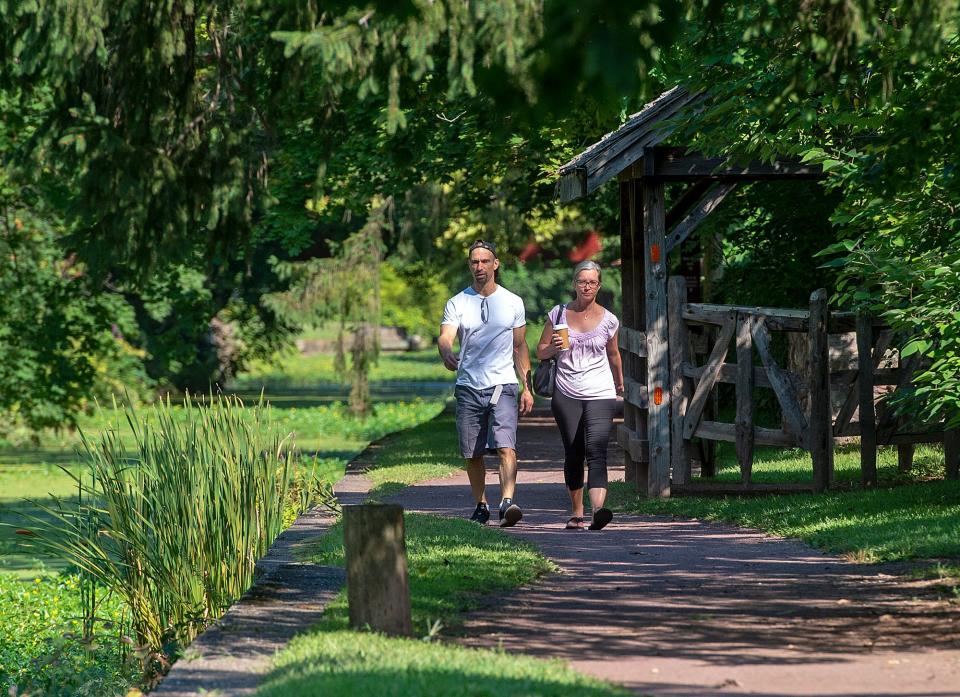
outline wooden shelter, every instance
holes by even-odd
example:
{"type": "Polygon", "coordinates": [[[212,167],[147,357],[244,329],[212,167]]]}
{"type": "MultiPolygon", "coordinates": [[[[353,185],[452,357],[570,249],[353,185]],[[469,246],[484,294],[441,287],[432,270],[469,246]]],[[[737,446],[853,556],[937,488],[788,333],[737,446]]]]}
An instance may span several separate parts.
{"type": "Polygon", "coordinates": [[[711,444],[719,439],[734,442],[741,468],[740,485],[711,489],[727,491],[826,489],[833,483],[833,439],[863,433],[863,474],[866,484],[876,483],[876,445],[901,445],[901,463],[909,461],[914,442],[943,441],[946,447],[948,477],[957,478],[960,455],[960,437],[936,423],[918,433],[903,432],[904,425],[876,396],[875,385],[907,386],[916,365],[908,361],[888,360],[893,334],[870,318],[829,312],[825,290],[812,293],[809,310],[711,305],[688,302],[688,281],[682,277],[669,278],[669,257],[739,183],[766,180],[785,183],[822,178],[821,167],[792,160],[738,164],[721,157],[710,158],[683,148],[661,146],[682,120],[693,118],[704,105],[703,97],[677,87],[666,92],[560,169],[559,193],[562,203],[586,196],[616,176],[619,187],[623,302],[620,341],[625,373],[625,415],[617,440],[625,452],[627,478],[650,496],[664,497],[689,491],[703,491],[703,486],[691,481],[692,463],[699,460],[702,474],[712,474],[711,444]],[[763,487],[751,481],[754,446],[765,444],[802,447],[812,453],[813,485],[763,487]],[[806,377],[779,367],[770,348],[772,331],[800,332],[809,336],[806,377]],[[860,355],[871,357],[844,371],[830,371],[828,348],[830,332],[855,331],[860,355]],[[768,388],[774,391],[784,419],[782,429],[758,428],[754,422],[754,388],[768,388]],[[723,381],[736,385],[736,423],[716,421],[716,386],[723,381]],[[684,183],[682,191],[667,207],[665,184],[684,183]],[[847,393],[838,414],[831,407],[831,391],[847,393]],[[724,363],[732,341],[736,347],[736,364],[724,363]]]}

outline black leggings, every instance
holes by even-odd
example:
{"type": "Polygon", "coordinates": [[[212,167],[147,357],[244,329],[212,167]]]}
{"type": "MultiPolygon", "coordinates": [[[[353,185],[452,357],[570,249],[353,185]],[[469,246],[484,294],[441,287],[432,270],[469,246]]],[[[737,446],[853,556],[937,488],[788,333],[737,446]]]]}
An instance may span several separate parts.
{"type": "Polygon", "coordinates": [[[564,476],[568,490],[583,489],[585,460],[588,468],[588,485],[590,489],[607,487],[607,449],[617,399],[578,400],[555,391],[550,405],[560,432],[565,451],[564,476]]]}

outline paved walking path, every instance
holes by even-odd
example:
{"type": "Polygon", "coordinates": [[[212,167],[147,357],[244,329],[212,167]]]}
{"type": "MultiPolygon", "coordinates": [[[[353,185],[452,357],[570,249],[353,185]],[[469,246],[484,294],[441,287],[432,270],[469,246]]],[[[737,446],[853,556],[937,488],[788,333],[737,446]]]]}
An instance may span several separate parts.
{"type": "MultiPolygon", "coordinates": [[[[552,418],[541,416],[523,420],[519,432],[521,471],[517,500],[524,510],[524,520],[508,532],[537,544],[562,569],[534,586],[491,601],[485,610],[467,616],[454,641],[567,660],[580,671],[625,684],[639,694],[666,696],[757,695],[823,695],[857,697],[869,695],[960,696],[960,606],[932,599],[922,583],[907,583],[874,567],[854,565],[796,543],[729,526],[660,517],[618,516],[604,532],[564,532],[568,501],[562,482],[562,450],[552,418]]],[[[283,533],[261,564],[265,576],[211,629],[195,642],[155,693],[167,697],[208,694],[249,695],[256,690],[276,649],[315,622],[342,583],[342,570],[296,562],[295,547],[326,532],[331,516],[311,511],[283,533]]],[[[465,473],[413,486],[393,498],[408,509],[458,517],[469,515],[473,508],[465,473]]],[[[335,489],[342,503],[360,503],[371,485],[359,471],[390,439],[366,450],[335,489]]],[[[623,479],[616,448],[611,448],[611,477],[623,479]]],[[[490,501],[498,501],[496,474],[491,466],[488,480],[490,501]]]]}
{"type": "MultiPolygon", "coordinates": [[[[563,570],[533,587],[516,592],[469,616],[458,640],[465,644],[563,658],[580,671],[623,683],[643,695],[831,695],[835,696],[894,695],[939,696],[960,695],[960,606],[933,599],[922,585],[817,552],[802,544],[730,526],[660,517],[617,516],[609,528],[600,532],[562,530],[569,502],[562,483],[562,450],[552,418],[543,416],[522,420],[518,438],[521,467],[516,502],[524,509],[524,519],[509,532],[534,543],[563,570]]],[[[464,472],[453,477],[420,483],[393,498],[408,509],[456,517],[469,515],[473,506],[464,472]]],[[[487,492],[492,503],[500,500],[496,474],[490,467],[487,492]]],[[[623,479],[622,463],[613,462],[612,477],[623,479]]]]}

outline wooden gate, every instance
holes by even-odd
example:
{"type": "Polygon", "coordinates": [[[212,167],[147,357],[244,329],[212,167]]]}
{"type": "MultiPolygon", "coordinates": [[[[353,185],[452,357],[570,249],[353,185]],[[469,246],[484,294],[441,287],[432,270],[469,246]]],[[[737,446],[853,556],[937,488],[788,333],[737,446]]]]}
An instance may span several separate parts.
{"type": "Polygon", "coordinates": [[[887,405],[887,398],[877,400],[875,385],[891,385],[891,393],[907,386],[918,364],[913,356],[893,367],[880,367],[885,356],[891,353],[892,332],[866,317],[828,311],[826,291],[812,293],[809,310],[715,305],[686,302],[686,283],[683,277],[669,278],[668,297],[671,404],[671,463],[673,492],[826,490],[833,484],[833,439],[861,435],[863,482],[876,485],[876,446],[897,444],[901,449],[901,463],[911,460],[913,443],[944,441],[947,456],[947,477],[957,478],[960,455],[956,430],[944,432],[942,424],[931,424],[917,431],[907,432],[904,424],[887,405]],[[757,484],[751,481],[754,451],[756,445],[799,447],[812,453],[813,484],[757,484]],[[692,439],[734,442],[740,468],[739,485],[694,484],[691,480],[692,464],[697,457],[692,439]],[[797,332],[807,334],[809,348],[805,376],[781,366],[773,354],[771,332],[797,332]],[[831,372],[828,334],[855,331],[861,357],[855,368],[831,372]],[[707,405],[720,382],[735,385],[736,405],[734,423],[704,418],[707,405]],[[772,390],[782,415],[782,428],[762,428],[755,425],[754,387],[772,390]],[[705,362],[699,365],[691,338],[695,331],[711,337],[705,362]],[[843,395],[842,405],[834,412],[831,395],[843,395]],[[725,362],[733,344],[737,362],[725,362]],[[863,416],[853,421],[856,412],[863,416]]]}

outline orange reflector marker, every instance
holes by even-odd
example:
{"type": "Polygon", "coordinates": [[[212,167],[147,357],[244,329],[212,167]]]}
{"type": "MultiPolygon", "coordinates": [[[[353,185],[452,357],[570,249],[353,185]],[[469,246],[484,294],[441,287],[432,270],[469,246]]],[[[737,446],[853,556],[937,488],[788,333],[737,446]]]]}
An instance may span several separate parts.
{"type": "Polygon", "coordinates": [[[661,252],[659,244],[653,244],[650,249],[651,257],[651,261],[654,263],[659,263],[661,258],[661,252]]]}
{"type": "Polygon", "coordinates": [[[655,405],[661,405],[663,398],[663,391],[661,387],[656,387],[654,390],[653,400],[655,405]]]}

